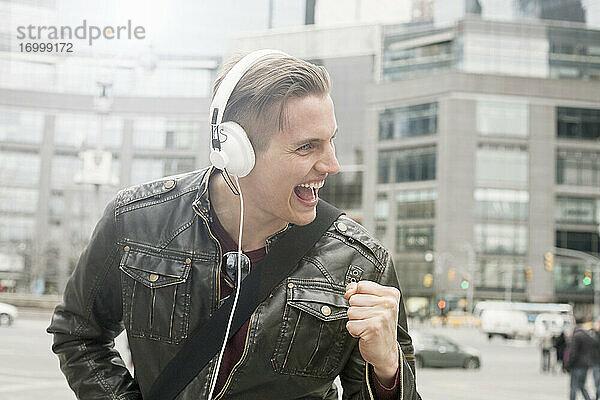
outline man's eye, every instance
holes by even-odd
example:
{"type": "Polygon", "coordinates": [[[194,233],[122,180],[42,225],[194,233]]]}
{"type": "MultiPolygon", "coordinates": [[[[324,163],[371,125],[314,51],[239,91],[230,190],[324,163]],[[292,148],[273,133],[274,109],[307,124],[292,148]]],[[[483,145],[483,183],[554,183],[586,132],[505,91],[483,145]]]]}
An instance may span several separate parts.
{"type": "Polygon", "coordinates": [[[310,143],[308,143],[301,146],[296,150],[299,151],[307,151],[311,149],[312,148],[312,144],[310,143]]]}

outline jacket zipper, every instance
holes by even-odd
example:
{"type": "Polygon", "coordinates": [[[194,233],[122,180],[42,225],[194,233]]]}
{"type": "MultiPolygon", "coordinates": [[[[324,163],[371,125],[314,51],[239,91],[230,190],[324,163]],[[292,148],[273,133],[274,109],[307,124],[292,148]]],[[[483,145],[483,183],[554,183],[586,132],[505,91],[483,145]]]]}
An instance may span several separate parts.
{"type": "Polygon", "coordinates": [[[223,387],[216,397],[214,397],[214,400],[219,400],[223,396],[227,389],[236,370],[245,360],[248,352],[248,348],[249,336],[252,326],[253,321],[256,311],[254,311],[251,316],[247,331],[246,336],[243,353],[239,361],[235,364],[230,372],[228,377],[223,387]]]}
{"type": "MultiPolygon", "coordinates": [[[[217,306],[220,302],[220,278],[222,258],[222,249],[220,243],[217,239],[212,233],[210,229],[210,225],[206,219],[197,209],[195,205],[192,208],[197,215],[203,220],[207,228],[209,234],[213,240],[216,244],[219,252],[218,263],[218,267],[216,271],[216,277],[215,277],[217,285],[217,306]]],[[[218,374],[219,371],[214,371],[210,376],[210,383],[214,377],[214,374],[218,374]]]]}
{"type": "Polygon", "coordinates": [[[220,274],[222,259],[222,249],[220,243],[217,239],[212,233],[210,229],[210,225],[204,216],[197,210],[196,206],[192,207],[195,212],[204,222],[207,228],[208,232],[217,246],[219,252],[217,274],[216,272],[217,292],[217,306],[220,302],[220,274]]]}

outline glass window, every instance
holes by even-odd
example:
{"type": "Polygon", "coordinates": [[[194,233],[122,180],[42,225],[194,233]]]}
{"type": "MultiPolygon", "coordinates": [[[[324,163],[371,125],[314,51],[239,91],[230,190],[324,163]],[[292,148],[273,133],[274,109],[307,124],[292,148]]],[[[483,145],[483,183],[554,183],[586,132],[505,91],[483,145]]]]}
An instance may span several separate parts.
{"type": "Polygon", "coordinates": [[[37,112],[16,110],[0,109],[0,141],[22,142],[33,143],[41,143],[44,129],[44,114],[37,112]]]}
{"type": "Polygon", "coordinates": [[[166,127],[165,147],[169,149],[196,150],[200,147],[200,140],[202,137],[202,125],[200,121],[196,120],[167,120],[166,127]]]}
{"type": "Polygon", "coordinates": [[[559,258],[554,262],[553,276],[553,280],[555,291],[558,293],[593,293],[593,281],[591,285],[585,285],[583,279],[585,276],[585,271],[590,270],[590,266],[576,260],[559,258]]]}
{"type": "Polygon", "coordinates": [[[146,182],[163,177],[164,167],[164,161],[160,159],[133,159],[132,163],[131,174],[131,183],[136,184],[146,182]]]}
{"type": "Polygon", "coordinates": [[[0,220],[0,242],[7,241],[21,241],[33,239],[35,230],[35,221],[33,217],[27,217],[12,215],[4,215],[0,220]]]}
{"type": "Polygon", "coordinates": [[[75,184],[75,176],[83,170],[83,162],[81,158],[75,155],[56,155],[52,158],[51,177],[51,182],[54,187],[67,187],[75,184]]]}
{"type": "Polygon", "coordinates": [[[518,190],[486,189],[475,189],[474,195],[475,203],[475,216],[481,219],[521,220],[526,220],[528,217],[529,195],[528,191],[518,190]]]}
{"type": "Polygon", "coordinates": [[[376,238],[382,241],[384,240],[387,230],[387,226],[383,224],[377,224],[375,230],[375,234],[376,238]]]}
{"type": "Polygon", "coordinates": [[[379,183],[388,183],[391,175],[392,159],[394,160],[395,176],[395,182],[435,180],[436,176],[436,147],[427,147],[380,152],[378,169],[379,183]]]}
{"type": "Polygon", "coordinates": [[[476,160],[476,180],[478,184],[495,183],[507,183],[526,184],[528,181],[528,163],[529,159],[527,150],[523,147],[517,146],[491,145],[483,144],[477,149],[476,160]]]}
{"type": "Polygon", "coordinates": [[[404,191],[397,193],[396,197],[397,213],[397,217],[399,220],[408,219],[426,219],[435,217],[435,201],[437,198],[437,191],[433,189],[424,189],[426,190],[404,191]]]}
{"type": "Polygon", "coordinates": [[[160,66],[152,71],[146,70],[135,74],[135,83],[131,94],[142,96],[157,96],[161,97],[170,96],[179,96],[202,97],[209,96],[212,84],[212,70],[204,67],[203,68],[163,67],[160,66]]]}
{"type": "Polygon", "coordinates": [[[343,171],[337,174],[328,176],[324,186],[319,191],[319,197],[320,197],[341,209],[356,209],[361,208],[362,202],[362,171],[343,171]]]}
{"type": "Polygon", "coordinates": [[[195,159],[191,158],[173,158],[161,159],[139,158],[134,158],[132,162],[132,184],[143,183],[166,176],[177,174],[194,170],[195,159]]]}
{"type": "Polygon", "coordinates": [[[597,231],[593,232],[580,232],[557,230],[556,233],[556,247],[564,248],[586,252],[600,253],[599,240],[599,235],[597,231]]]}
{"type": "Polygon", "coordinates": [[[501,34],[495,30],[495,25],[491,24],[486,32],[465,32],[460,37],[462,56],[459,62],[459,69],[467,72],[487,74],[494,74],[539,77],[544,78],[548,76],[548,41],[544,38],[527,37],[523,34],[501,34]]]}
{"type": "Polygon", "coordinates": [[[524,290],[526,285],[525,268],[524,260],[518,258],[514,259],[482,258],[475,273],[475,283],[477,287],[488,288],[503,288],[510,287],[514,290],[524,290]]]}
{"type": "Polygon", "coordinates": [[[510,254],[523,255],[527,253],[528,245],[528,230],[526,226],[520,225],[485,224],[474,224],[475,250],[481,253],[492,254],[510,254]]]}
{"type": "Polygon", "coordinates": [[[0,151],[0,181],[7,182],[16,182],[28,184],[35,184],[39,181],[40,167],[40,160],[39,155],[35,153],[15,152],[0,151]]]}
{"type": "Polygon", "coordinates": [[[380,152],[378,158],[378,183],[390,183],[391,181],[392,154],[391,152],[380,152]]]}
{"type": "Polygon", "coordinates": [[[201,131],[201,122],[197,120],[169,120],[162,118],[149,118],[135,120],[133,126],[133,143],[135,148],[154,149],[170,149],[195,150],[199,148],[202,136],[201,131]]]}
{"type": "Polygon", "coordinates": [[[54,141],[56,145],[72,146],[74,147],[95,146],[97,142],[100,127],[99,122],[99,116],[92,114],[57,114],[55,121],[55,126],[54,141]]]}
{"type": "Polygon", "coordinates": [[[0,211],[11,212],[34,213],[37,207],[38,193],[37,189],[14,188],[8,187],[0,187],[0,211]]]}
{"type": "Polygon", "coordinates": [[[377,197],[375,205],[375,210],[374,214],[375,220],[380,221],[386,221],[389,217],[389,207],[388,196],[384,193],[379,193],[377,197]]]}
{"type": "Polygon", "coordinates": [[[557,133],[558,137],[591,140],[600,140],[600,110],[594,109],[571,108],[563,107],[557,107],[557,133]]]}
{"type": "Polygon", "coordinates": [[[581,186],[587,186],[600,187],[600,153],[595,152],[575,151],[557,151],[557,161],[556,165],[557,171],[557,184],[563,184],[581,186]]]}
{"type": "Polygon", "coordinates": [[[437,129],[437,103],[423,104],[391,109],[388,109],[380,113],[380,127],[379,140],[398,139],[408,137],[428,135],[436,133],[437,129]]]}
{"type": "MultiPolygon", "coordinates": [[[[442,69],[448,69],[454,65],[456,61],[456,47],[453,40],[448,40],[416,46],[408,47],[403,44],[409,40],[414,38],[410,35],[422,35],[422,33],[407,33],[405,29],[401,34],[389,32],[385,32],[384,37],[384,44],[382,66],[383,78],[389,80],[400,79],[442,69]]],[[[385,30],[394,28],[383,28],[385,30]]]]}
{"type": "Polygon", "coordinates": [[[62,215],[65,210],[65,199],[63,193],[54,193],[50,195],[49,202],[49,209],[50,215],[57,216],[62,215]]]}
{"type": "Polygon", "coordinates": [[[145,119],[138,119],[133,122],[133,144],[135,148],[156,149],[164,149],[166,146],[166,120],[163,118],[149,118],[145,119]]]}
{"type": "Polygon", "coordinates": [[[41,87],[51,91],[55,85],[55,65],[50,63],[31,61],[18,61],[9,57],[8,59],[0,59],[0,72],[0,87],[15,89],[29,89],[40,90],[41,87]]]}
{"type": "Polygon", "coordinates": [[[432,273],[433,263],[428,263],[424,260],[418,261],[396,257],[394,263],[399,281],[402,282],[403,288],[409,288],[421,290],[428,289],[424,287],[423,283],[424,277],[427,273],[432,273]]]}
{"type": "Polygon", "coordinates": [[[528,105],[525,103],[520,103],[496,101],[478,101],[476,117],[477,125],[477,131],[483,135],[495,135],[524,137],[528,136],[528,105]]]}
{"type": "Polygon", "coordinates": [[[596,31],[571,27],[549,26],[547,31],[550,53],[548,59],[551,78],[583,79],[596,80],[600,78],[598,67],[600,63],[595,58],[600,40],[600,36],[596,31]]]}
{"type": "Polygon", "coordinates": [[[589,224],[597,224],[600,220],[600,200],[589,198],[565,197],[556,197],[555,220],[558,223],[589,224]]]}
{"type": "Polygon", "coordinates": [[[413,251],[432,250],[434,245],[434,230],[433,225],[416,225],[414,226],[398,226],[396,229],[396,248],[398,252],[405,251],[413,251]]]}

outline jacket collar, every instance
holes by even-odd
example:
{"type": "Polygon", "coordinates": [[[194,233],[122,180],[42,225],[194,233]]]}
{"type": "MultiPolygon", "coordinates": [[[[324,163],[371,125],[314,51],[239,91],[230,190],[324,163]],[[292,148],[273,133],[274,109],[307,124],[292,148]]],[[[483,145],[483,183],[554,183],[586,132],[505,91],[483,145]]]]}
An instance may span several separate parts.
{"type": "Polygon", "coordinates": [[[211,176],[216,169],[213,165],[212,167],[208,167],[201,171],[201,181],[197,193],[196,197],[192,205],[193,208],[204,217],[207,221],[211,221],[210,210],[209,190],[208,189],[209,181],[211,176]]]}

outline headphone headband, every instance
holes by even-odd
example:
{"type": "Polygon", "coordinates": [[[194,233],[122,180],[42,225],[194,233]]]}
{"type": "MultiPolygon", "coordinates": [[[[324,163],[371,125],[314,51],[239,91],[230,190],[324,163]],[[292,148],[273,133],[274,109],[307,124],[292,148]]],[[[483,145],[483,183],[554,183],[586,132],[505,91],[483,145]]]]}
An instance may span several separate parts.
{"type": "Polygon", "coordinates": [[[251,52],[236,63],[230,71],[226,75],[220,84],[218,89],[211,103],[210,109],[209,120],[210,124],[214,126],[221,123],[225,109],[232,92],[239,81],[246,72],[257,62],[276,54],[287,56],[290,55],[278,50],[264,49],[251,52]]]}

